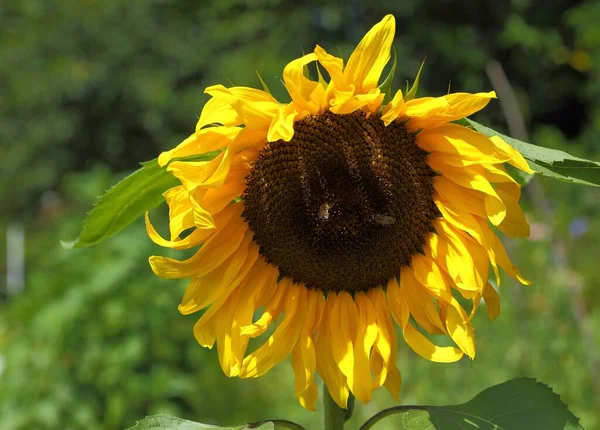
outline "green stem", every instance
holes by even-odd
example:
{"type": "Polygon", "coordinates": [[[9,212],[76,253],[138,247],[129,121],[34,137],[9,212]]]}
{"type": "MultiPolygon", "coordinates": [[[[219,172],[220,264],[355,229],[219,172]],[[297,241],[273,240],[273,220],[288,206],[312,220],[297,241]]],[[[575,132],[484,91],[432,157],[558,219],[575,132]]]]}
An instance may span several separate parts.
{"type": "Polygon", "coordinates": [[[394,414],[403,413],[412,410],[430,410],[434,408],[430,406],[404,405],[402,405],[383,410],[372,417],[368,420],[361,426],[359,430],[368,430],[372,428],[377,422],[386,417],[394,414]]]}
{"type": "Polygon", "coordinates": [[[354,399],[351,393],[348,402],[348,409],[340,408],[335,402],[331,396],[325,384],[323,386],[322,393],[323,391],[324,414],[324,430],[343,430],[345,421],[347,421],[351,417],[354,404],[354,399]]]}
{"type": "Polygon", "coordinates": [[[247,424],[247,427],[251,429],[260,427],[262,425],[268,423],[273,423],[275,429],[281,429],[283,428],[293,430],[305,430],[305,428],[300,425],[288,420],[264,420],[260,421],[254,422],[247,424]]]}

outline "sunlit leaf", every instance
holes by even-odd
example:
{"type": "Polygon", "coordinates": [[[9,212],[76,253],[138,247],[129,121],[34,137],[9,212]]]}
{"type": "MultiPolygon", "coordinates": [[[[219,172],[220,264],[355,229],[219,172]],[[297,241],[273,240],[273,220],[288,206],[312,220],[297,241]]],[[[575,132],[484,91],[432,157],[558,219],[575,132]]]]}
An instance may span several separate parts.
{"type": "MultiPolygon", "coordinates": [[[[505,167],[512,178],[516,180],[518,184],[522,187],[526,186],[530,182],[534,175],[524,172],[508,164],[505,164],[505,167]]],[[[530,165],[533,163],[529,163],[530,165]]]]}
{"type": "MultiPolygon", "coordinates": [[[[162,195],[165,191],[179,184],[178,180],[155,160],[142,163],[142,167],[125,178],[107,191],[97,202],[93,208],[88,214],[79,237],[75,242],[69,243],[63,242],[64,247],[84,247],[98,244],[119,232],[143,215],[147,211],[164,202],[162,195]]],[[[215,158],[219,151],[205,154],[189,156],[177,160],[194,161],[209,160],[215,158]]]]}
{"type": "MultiPolygon", "coordinates": [[[[388,417],[385,422],[397,424],[394,428],[409,430],[514,430],[533,429],[556,430],[578,430],[582,428],[577,417],[571,413],[555,392],[549,387],[530,378],[517,378],[486,389],[464,404],[448,406],[425,406],[412,409],[400,407],[390,409],[377,414],[383,418],[388,417]]],[[[370,419],[360,430],[371,429],[378,420],[370,419]]]]}
{"type": "Polygon", "coordinates": [[[392,87],[393,79],[395,74],[397,63],[397,54],[395,48],[393,50],[393,60],[391,68],[386,78],[379,87],[379,88],[384,95],[383,104],[389,102],[393,97],[393,92],[392,87]]]}
{"type": "Polygon", "coordinates": [[[530,166],[537,174],[557,179],[568,182],[592,186],[600,186],[600,162],[593,161],[573,156],[563,151],[538,146],[509,137],[497,132],[490,128],[466,118],[466,123],[474,129],[489,137],[496,135],[500,137],[520,152],[528,161],[530,166]]]}
{"type": "Polygon", "coordinates": [[[327,88],[328,84],[327,82],[322,75],[318,62],[315,64],[317,72],[318,78],[319,83],[325,88],[327,88]]]}
{"type": "Polygon", "coordinates": [[[264,91],[270,95],[272,95],[271,91],[270,90],[267,85],[258,71],[256,71],[257,76],[264,91]]]}
{"type": "Polygon", "coordinates": [[[420,76],[421,73],[425,63],[425,59],[423,61],[416,76],[412,86],[409,90],[408,89],[404,98],[406,102],[407,101],[414,99],[416,97],[418,89],[420,76]]]}
{"type": "Polygon", "coordinates": [[[232,430],[242,430],[251,429],[258,430],[272,430],[275,428],[272,422],[263,423],[261,426],[255,426],[243,425],[231,427],[222,427],[214,425],[203,424],[165,415],[156,415],[147,417],[128,429],[126,430],[196,430],[209,429],[232,430]]]}

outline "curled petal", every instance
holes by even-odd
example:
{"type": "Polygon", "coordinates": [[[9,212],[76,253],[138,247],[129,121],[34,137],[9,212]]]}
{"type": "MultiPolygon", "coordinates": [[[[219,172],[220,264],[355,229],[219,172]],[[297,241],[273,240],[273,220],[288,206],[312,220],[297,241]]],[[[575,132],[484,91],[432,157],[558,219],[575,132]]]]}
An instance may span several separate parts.
{"type": "Polygon", "coordinates": [[[398,90],[393,98],[385,107],[382,114],[381,119],[386,126],[397,119],[403,117],[406,111],[406,105],[404,101],[403,95],[401,90],[398,90]]]}
{"type": "Polygon", "coordinates": [[[292,138],[294,134],[294,123],[298,118],[300,114],[298,107],[295,103],[291,103],[282,106],[272,120],[267,135],[267,142],[274,142],[280,139],[289,142],[292,138]]]}
{"type": "MultiPolygon", "coordinates": [[[[397,324],[402,328],[405,341],[419,355],[431,361],[438,362],[454,362],[459,360],[463,355],[462,351],[454,347],[442,347],[435,345],[415,328],[409,321],[410,314],[410,310],[406,299],[403,295],[402,290],[394,279],[388,283],[387,297],[391,312],[397,324]]],[[[413,270],[408,267],[405,267],[401,270],[413,270]]]]}
{"type": "Polygon", "coordinates": [[[529,167],[529,165],[523,156],[515,149],[507,143],[499,136],[493,136],[489,138],[497,148],[500,151],[504,152],[511,159],[507,162],[515,167],[527,173],[532,174],[536,173],[529,167]]]}
{"type": "Polygon", "coordinates": [[[316,410],[317,388],[314,379],[314,373],[316,369],[316,351],[312,336],[313,332],[319,324],[324,304],[324,299],[321,291],[308,290],[308,302],[304,326],[292,355],[291,363],[295,374],[295,395],[302,406],[310,410],[316,410]]]}
{"type": "Polygon", "coordinates": [[[295,346],[304,323],[307,297],[307,290],[304,286],[290,285],[286,289],[286,293],[283,299],[285,314],[283,321],[278,326],[268,340],[255,351],[243,359],[243,364],[239,376],[243,378],[258,377],[263,375],[289,355],[295,346]]]}
{"type": "Polygon", "coordinates": [[[279,109],[280,105],[271,95],[264,91],[247,87],[237,87],[227,88],[222,85],[215,85],[205,89],[205,93],[209,94],[216,99],[221,100],[237,113],[243,124],[250,125],[256,128],[267,129],[273,117],[279,109]]]}
{"type": "Polygon", "coordinates": [[[347,92],[336,92],[335,97],[331,102],[331,112],[341,115],[351,113],[360,109],[364,109],[368,112],[373,113],[379,109],[384,96],[378,88],[376,88],[369,91],[368,93],[355,95],[347,92]]]}
{"type": "Polygon", "coordinates": [[[300,109],[312,114],[319,114],[323,112],[327,102],[326,100],[325,89],[320,83],[309,79],[304,74],[305,65],[318,60],[316,54],[310,53],[289,63],[285,68],[283,74],[284,83],[292,99],[300,109]]]}

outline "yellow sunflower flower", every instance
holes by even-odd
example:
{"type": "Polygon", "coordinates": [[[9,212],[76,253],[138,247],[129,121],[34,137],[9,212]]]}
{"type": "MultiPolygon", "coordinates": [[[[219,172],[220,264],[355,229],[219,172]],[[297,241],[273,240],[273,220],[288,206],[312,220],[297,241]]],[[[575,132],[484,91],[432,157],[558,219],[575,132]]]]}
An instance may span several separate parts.
{"type": "Polygon", "coordinates": [[[421,356],[434,362],[452,362],[475,355],[475,338],[471,319],[483,297],[491,319],[499,313],[498,295],[488,281],[490,262],[499,284],[498,266],[524,284],[528,283],[510,261],[492,226],[511,237],[528,237],[529,226],[519,205],[520,187],[504,168],[505,162],[532,174],[523,156],[499,138],[488,138],[453,122],[484,108],[495,93],[459,93],[406,100],[399,90],[385,106],[378,83],[389,58],[395,31],[395,19],[389,14],[366,34],[346,63],[319,47],[284,67],[283,80],[292,101],[282,105],[267,92],[247,87],[210,86],[206,91],[212,97],[204,107],[194,133],[177,147],[161,154],[158,161],[182,182],[164,194],[170,210],[170,240],[160,237],[145,215],[148,234],[157,244],[174,249],[198,248],[196,254],[184,261],[158,256],[149,258],[153,272],[166,279],[189,278],[189,284],[178,310],[185,315],[206,309],[193,329],[198,343],[211,349],[216,342],[221,366],[226,375],[244,378],[260,377],[289,356],[295,375],[295,395],[304,408],[315,410],[317,395],[315,372],[321,376],[335,402],[344,409],[351,393],[364,404],[370,401],[373,390],[383,386],[397,399],[402,378],[396,364],[398,327],[408,345],[421,356]],[[305,76],[304,68],[317,61],[331,79],[314,81],[305,76]],[[211,161],[182,161],[177,158],[219,150],[220,154],[211,161]],[[436,346],[424,333],[448,335],[456,346],[436,346]],[[257,348],[248,353],[249,341],[264,334],[257,348]],[[462,304],[473,302],[467,311],[462,304]]]}

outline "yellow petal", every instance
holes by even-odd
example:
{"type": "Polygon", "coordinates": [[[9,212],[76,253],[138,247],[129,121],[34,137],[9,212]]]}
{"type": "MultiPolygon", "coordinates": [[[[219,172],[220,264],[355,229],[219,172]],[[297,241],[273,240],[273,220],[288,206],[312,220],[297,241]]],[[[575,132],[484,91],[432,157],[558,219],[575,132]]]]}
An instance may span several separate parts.
{"type": "Polygon", "coordinates": [[[222,225],[227,226],[223,229],[217,220],[217,229],[214,234],[209,237],[197,253],[189,259],[182,261],[160,256],[152,256],[149,260],[151,267],[155,274],[166,279],[176,279],[190,277],[194,276],[201,277],[212,271],[224,262],[238,247],[242,241],[244,234],[248,228],[246,223],[242,220],[240,215],[243,204],[231,205],[232,209],[225,214],[222,225]],[[237,214],[229,226],[229,220],[235,212],[237,214]]]}
{"type": "Polygon", "coordinates": [[[492,141],[482,134],[462,126],[455,124],[444,124],[437,127],[426,129],[418,134],[416,142],[418,146],[427,151],[432,153],[436,152],[460,158],[466,164],[495,164],[505,162],[511,158],[502,151],[498,151],[492,141]]]}
{"type": "Polygon", "coordinates": [[[371,372],[374,376],[372,384],[372,390],[374,391],[379,388],[383,386],[385,379],[387,376],[387,370],[384,366],[384,362],[380,353],[376,348],[373,348],[370,357],[370,366],[371,372]]]}
{"type": "Polygon", "coordinates": [[[173,162],[168,166],[167,170],[172,171],[174,175],[180,179],[186,188],[191,191],[198,187],[213,187],[217,188],[221,186],[225,180],[228,174],[232,159],[234,154],[231,145],[226,150],[220,153],[216,158],[209,162],[173,162]]]}
{"type": "MultiPolygon", "coordinates": [[[[435,297],[444,298],[445,300],[449,300],[451,296],[451,290],[444,277],[440,268],[431,256],[419,254],[415,254],[411,259],[411,265],[416,281],[431,292],[435,297]]],[[[426,252],[431,250],[427,249],[426,252]]]]}
{"type": "Polygon", "coordinates": [[[149,217],[148,212],[145,213],[145,222],[147,233],[153,242],[160,246],[166,247],[179,250],[189,249],[196,246],[205,240],[211,233],[209,230],[203,230],[197,229],[195,230],[183,239],[167,241],[159,235],[151,223],[149,217]]]}
{"type": "Polygon", "coordinates": [[[468,318],[470,322],[474,317],[479,307],[482,300],[483,290],[482,292],[477,294],[471,299],[472,301],[472,308],[468,318]]]}
{"type": "Polygon", "coordinates": [[[221,98],[215,98],[213,97],[204,105],[198,122],[196,126],[196,131],[198,131],[209,125],[218,124],[225,126],[235,126],[244,123],[238,114],[227,101],[221,98]]]}
{"type": "Polygon", "coordinates": [[[193,277],[186,290],[178,309],[182,314],[187,315],[201,310],[212,303],[229,290],[233,290],[241,282],[256,260],[257,256],[257,252],[250,252],[252,236],[250,233],[245,236],[244,240],[237,250],[216,270],[202,276],[193,277]]]}
{"type": "MultiPolygon", "coordinates": [[[[458,361],[463,355],[462,351],[454,347],[440,347],[434,344],[422,334],[415,329],[409,321],[410,312],[408,304],[402,288],[399,288],[395,282],[389,282],[388,287],[387,296],[390,309],[396,322],[402,329],[405,340],[410,347],[418,354],[427,359],[437,362],[451,362],[458,361]]],[[[404,266],[401,271],[412,270],[411,268],[404,266]]]]}
{"type": "Polygon", "coordinates": [[[173,161],[168,165],[167,170],[173,174],[182,184],[188,192],[192,192],[201,185],[206,175],[205,173],[211,164],[211,163],[220,162],[226,154],[223,152],[211,161],[173,161]]]}
{"type": "Polygon", "coordinates": [[[384,96],[378,88],[374,88],[367,93],[355,95],[347,92],[336,92],[335,97],[331,102],[331,112],[341,115],[351,113],[360,109],[363,109],[371,113],[378,111],[384,96]]]}
{"type": "Polygon", "coordinates": [[[337,294],[332,292],[328,294],[325,304],[322,321],[317,333],[315,344],[317,356],[317,370],[333,399],[339,407],[346,409],[349,395],[349,389],[344,375],[338,366],[333,354],[331,341],[332,337],[335,332],[331,326],[336,317],[333,311],[334,303],[339,300],[337,294]]]}
{"type": "Polygon", "coordinates": [[[386,126],[397,119],[401,117],[405,114],[406,110],[406,105],[404,101],[403,95],[401,90],[398,90],[393,98],[385,107],[382,114],[381,119],[386,126]]]}
{"type": "Polygon", "coordinates": [[[479,225],[474,215],[466,211],[463,211],[454,207],[454,203],[441,198],[437,193],[433,193],[433,198],[434,202],[445,220],[446,220],[456,228],[467,232],[477,239],[479,243],[483,244],[483,239],[479,233],[479,225]]]}
{"type": "Polygon", "coordinates": [[[457,286],[466,292],[471,292],[471,296],[483,288],[483,281],[475,268],[475,264],[464,239],[460,237],[452,227],[446,220],[438,218],[434,222],[434,226],[440,237],[434,240],[430,240],[429,244],[436,259],[439,262],[443,261],[448,270],[448,272],[457,286]]]}
{"type": "Polygon", "coordinates": [[[401,303],[402,299],[400,293],[400,287],[396,278],[391,278],[388,282],[386,288],[386,299],[390,313],[398,325],[402,328],[404,315],[402,312],[401,303]]]}
{"type": "Polygon", "coordinates": [[[204,209],[214,216],[219,213],[232,202],[232,200],[241,195],[244,191],[246,185],[245,178],[249,173],[249,169],[245,167],[232,167],[229,172],[222,186],[218,188],[203,188],[198,190],[190,195],[190,201],[193,200],[204,209]]]}
{"type": "Polygon", "coordinates": [[[288,356],[295,346],[304,323],[307,297],[307,290],[305,286],[291,285],[287,290],[284,300],[285,316],[282,322],[278,326],[268,340],[255,351],[246,357],[243,362],[243,366],[239,376],[243,378],[258,377],[263,375],[288,356]]]}
{"type": "Polygon", "coordinates": [[[405,270],[401,271],[401,278],[400,283],[406,302],[415,321],[429,333],[434,334],[445,333],[445,328],[441,320],[437,309],[432,300],[431,296],[427,294],[426,289],[417,280],[414,273],[414,267],[409,270],[405,270]]]}
{"type": "Polygon", "coordinates": [[[184,186],[177,186],[166,191],[163,195],[169,207],[169,220],[170,240],[173,241],[185,230],[194,227],[192,209],[189,200],[189,194],[184,186]]]}
{"type": "Polygon", "coordinates": [[[307,366],[316,367],[316,357],[314,344],[311,337],[302,337],[294,349],[292,356],[291,363],[295,373],[296,383],[296,388],[294,394],[301,406],[308,410],[315,411],[318,395],[318,391],[314,379],[314,370],[309,370],[307,366]],[[303,380],[306,380],[306,387],[300,388],[303,380]]]}
{"type": "Polygon", "coordinates": [[[506,215],[506,207],[486,177],[486,171],[481,165],[476,165],[465,167],[458,167],[448,164],[448,157],[438,153],[434,153],[427,158],[427,162],[432,169],[441,174],[458,185],[483,192],[486,196],[484,202],[488,218],[493,225],[498,225],[502,222],[506,215]]]}
{"type": "Polygon", "coordinates": [[[327,51],[318,45],[316,45],[314,52],[319,62],[325,69],[331,77],[331,81],[328,88],[328,93],[335,89],[339,91],[347,90],[347,86],[344,79],[343,70],[343,59],[334,56],[326,52],[327,51]]]}
{"type": "Polygon", "coordinates": [[[507,208],[507,215],[500,225],[498,225],[499,230],[511,237],[528,237],[530,233],[530,226],[523,211],[518,202],[511,194],[501,189],[497,189],[498,194],[507,208]]]}
{"type": "Polygon", "coordinates": [[[190,199],[189,199],[193,214],[194,224],[198,229],[205,230],[214,229],[215,225],[213,215],[208,211],[202,207],[196,199],[196,197],[202,198],[205,194],[207,189],[200,189],[202,190],[197,190],[196,195],[190,195],[190,199]]]}
{"type": "Polygon", "coordinates": [[[292,283],[288,278],[284,278],[277,285],[274,294],[270,300],[266,303],[265,308],[262,314],[254,323],[242,327],[242,335],[255,338],[264,333],[271,324],[283,310],[284,300],[286,292],[291,287],[292,283]]]}
{"type": "Polygon", "coordinates": [[[532,174],[536,173],[529,167],[527,162],[523,156],[515,149],[498,136],[493,136],[489,138],[496,146],[498,150],[502,151],[510,157],[509,163],[515,167],[527,173],[532,174]]]}
{"type": "Polygon", "coordinates": [[[472,360],[475,356],[475,337],[474,330],[470,322],[467,314],[457,301],[452,301],[446,309],[446,324],[449,335],[465,354],[467,354],[472,360]]]}
{"type": "Polygon", "coordinates": [[[474,94],[466,93],[455,93],[435,98],[427,97],[414,99],[406,102],[406,114],[410,119],[408,126],[414,130],[433,126],[453,121],[467,117],[482,109],[488,104],[490,99],[497,97],[494,91],[486,93],[478,93],[474,94]]]}
{"type": "MultiPolygon", "coordinates": [[[[471,256],[473,261],[475,274],[476,278],[479,280],[478,285],[485,285],[489,276],[490,261],[486,251],[486,245],[478,243],[475,239],[467,233],[455,228],[456,233],[462,238],[464,245],[471,256]]],[[[465,290],[459,286],[456,287],[464,298],[472,298],[481,294],[481,288],[474,296],[472,290],[465,290]]]]}
{"type": "Polygon", "coordinates": [[[270,124],[273,117],[280,108],[280,104],[267,92],[252,88],[244,87],[235,87],[227,88],[222,85],[214,85],[205,89],[205,93],[230,105],[233,110],[235,110],[244,124],[249,125],[255,128],[267,129],[270,124]]]}
{"type": "Polygon", "coordinates": [[[366,94],[377,86],[384,68],[390,58],[390,51],[395,33],[395,20],[393,15],[386,15],[381,21],[371,28],[363,38],[351,55],[344,71],[345,82],[349,84],[354,84],[356,89],[356,94],[366,94]]]}
{"type": "MultiPolygon", "coordinates": [[[[484,244],[480,245],[475,238],[471,236],[445,219],[439,218],[434,221],[434,225],[438,234],[446,239],[450,246],[457,250],[459,254],[463,256],[468,255],[469,257],[464,263],[466,271],[460,273],[464,279],[473,272],[474,282],[480,292],[487,279],[487,270],[479,272],[482,253],[482,247],[485,247],[486,242],[483,240],[484,244]]],[[[482,237],[484,236],[480,228],[477,231],[477,236],[482,237]]],[[[486,260],[483,260],[483,267],[488,267],[489,265],[486,260]]],[[[482,219],[475,218],[481,227],[482,219]]],[[[473,288],[467,288],[470,292],[473,288]]]]}
{"type": "Polygon", "coordinates": [[[380,362],[380,364],[371,366],[374,371],[375,378],[373,382],[373,389],[376,389],[384,385],[393,397],[398,401],[401,382],[401,375],[396,365],[397,347],[397,337],[384,292],[382,288],[372,288],[367,294],[375,309],[378,332],[371,358],[372,362],[380,362]]]}
{"type": "MultiPolygon", "coordinates": [[[[237,288],[234,289],[231,295],[236,302],[236,306],[232,315],[229,320],[230,332],[231,337],[230,344],[231,354],[235,359],[230,362],[229,370],[237,376],[241,370],[243,359],[247,349],[250,337],[241,335],[242,327],[251,323],[253,311],[257,302],[256,295],[248,291],[250,281],[254,291],[258,290],[258,293],[265,291],[261,284],[266,284],[262,279],[254,282],[253,276],[257,273],[254,265],[237,288]],[[246,306],[250,301],[250,307],[246,306]]],[[[208,311],[212,311],[213,305],[219,308],[211,315],[207,311],[203,316],[207,316],[208,320],[221,314],[221,306],[220,299],[218,299],[211,307],[208,311]]],[[[276,278],[272,281],[267,278],[267,282],[276,282],[276,278]]],[[[199,321],[201,324],[202,318],[199,321]]],[[[226,297],[227,291],[224,295],[226,297]]],[[[267,286],[267,289],[271,286],[267,286]]]]}
{"type": "Polygon", "coordinates": [[[316,321],[320,318],[324,304],[324,299],[321,291],[307,290],[308,298],[308,302],[305,322],[297,344],[292,354],[291,362],[295,375],[295,395],[301,405],[308,410],[316,410],[317,390],[314,380],[314,373],[316,369],[316,352],[312,336],[312,334],[318,324],[316,321]]]}
{"type": "Polygon", "coordinates": [[[479,166],[473,166],[472,168],[476,169],[479,173],[485,177],[489,182],[494,183],[494,187],[497,189],[502,189],[512,195],[514,199],[519,200],[521,193],[521,187],[513,177],[507,173],[505,167],[501,164],[492,165],[488,164],[483,164],[479,166]]]}
{"type": "Polygon", "coordinates": [[[483,298],[485,302],[488,312],[488,317],[493,320],[496,319],[500,312],[500,299],[498,293],[494,287],[489,283],[487,283],[483,291],[483,298]]]}
{"type": "Polygon", "coordinates": [[[186,139],[176,147],[168,151],[161,153],[158,158],[158,164],[162,167],[169,163],[172,159],[194,155],[198,155],[224,148],[230,143],[241,130],[239,127],[225,127],[214,127],[202,129],[197,131],[186,139]]]}
{"type": "Polygon", "coordinates": [[[215,333],[217,340],[218,351],[221,367],[228,377],[238,376],[241,370],[244,357],[248,344],[248,337],[241,336],[240,330],[241,326],[241,322],[238,317],[239,309],[247,299],[244,288],[240,286],[234,290],[232,294],[228,297],[226,302],[208,323],[214,326],[215,333]]]}
{"type": "Polygon", "coordinates": [[[230,145],[214,159],[210,161],[191,162],[187,161],[183,162],[177,161],[169,163],[167,170],[172,172],[190,192],[199,187],[205,187],[218,188],[222,186],[227,178],[232,164],[241,153],[252,148],[261,148],[265,142],[265,130],[257,129],[251,127],[247,127],[240,131],[230,145]]]}
{"type": "Polygon", "coordinates": [[[496,184],[494,189],[502,204],[498,205],[495,197],[490,196],[477,191],[458,186],[442,176],[434,177],[434,186],[440,195],[440,201],[435,201],[444,216],[456,226],[470,233],[482,243],[480,238],[473,228],[473,219],[468,213],[472,213],[483,218],[489,217],[489,211],[492,215],[492,220],[502,206],[505,211],[505,216],[498,226],[501,231],[512,237],[527,237],[529,233],[529,226],[524,213],[518,203],[520,195],[520,186],[505,172],[500,167],[489,165],[476,166],[479,172],[490,181],[503,181],[496,184]]]}
{"type": "Polygon", "coordinates": [[[322,114],[327,103],[325,89],[320,83],[308,79],[304,74],[305,66],[310,63],[318,60],[317,54],[311,53],[289,63],[285,68],[283,73],[283,77],[286,88],[292,99],[299,108],[311,114],[322,114]]]}
{"type": "MultiPolygon", "coordinates": [[[[226,288],[222,289],[216,301],[211,304],[210,308],[206,310],[195,326],[195,329],[199,329],[204,325],[210,326],[211,319],[219,313],[221,308],[227,301],[230,294],[239,289],[241,290],[240,294],[243,294],[244,300],[238,303],[238,307],[235,316],[236,321],[239,321],[240,338],[243,339],[246,345],[251,336],[247,333],[243,332],[246,327],[252,324],[252,318],[255,309],[258,309],[271,301],[274,295],[277,283],[278,271],[272,266],[266,264],[263,259],[258,257],[258,246],[255,244],[250,244],[248,252],[248,256],[246,262],[238,272],[235,277],[226,288]],[[252,266],[248,271],[248,264],[253,262],[252,266]]],[[[274,313],[279,311],[274,311],[272,307],[267,307],[274,313]]]]}
{"type": "Polygon", "coordinates": [[[359,401],[366,404],[371,400],[372,388],[370,362],[370,357],[371,349],[377,337],[377,327],[375,310],[372,303],[362,291],[355,294],[354,300],[358,311],[358,328],[355,342],[354,343],[354,367],[350,377],[347,378],[348,385],[353,393],[359,401]]]}
{"type": "Polygon", "coordinates": [[[410,347],[418,354],[422,357],[434,362],[447,363],[456,362],[462,358],[463,354],[458,348],[452,347],[441,347],[434,344],[422,334],[419,332],[409,323],[404,327],[403,331],[405,340],[410,347]]]}
{"type": "Polygon", "coordinates": [[[487,218],[485,207],[484,198],[485,194],[475,190],[461,186],[457,184],[442,175],[433,177],[433,184],[435,189],[438,194],[444,201],[447,206],[464,212],[473,214],[483,218],[487,218]]]}
{"type": "MultiPolygon", "coordinates": [[[[530,285],[531,283],[521,275],[517,266],[513,265],[508,256],[504,247],[496,235],[485,225],[483,221],[480,221],[482,233],[485,235],[486,241],[486,247],[491,263],[494,268],[501,267],[504,271],[524,285],[530,285]]],[[[500,286],[500,278],[496,272],[497,282],[500,286]]]]}
{"type": "Polygon", "coordinates": [[[283,105],[274,117],[267,133],[267,142],[274,142],[280,139],[289,142],[292,138],[294,134],[294,123],[300,114],[295,103],[291,103],[286,105],[283,105]]]}
{"type": "MultiPolygon", "coordinates": [[[[353,376],[355,362],[354,355],[354,342],[357,336],[359,319],[358,310],[354,301],[348,292],[343,291],[336,294],[338,299],[333,302],[333,308],[332,313],[334,317],[331,322],[331,339],[330,339],[333,355],[341,372],[350,380],[353,376]]],[[[352,388],[349,382],[348,385],[352,388]]]]}
{"type": "MultiPolygon", "coordinates": [[[[229,377],[233,377],[238,375],[240,371],[244,353],[239,347],[240,339],[233,319],[237,305],[240,299],[240,291],[237,290],[229,296],[225,304],[217,315],[211,321],[215,335],[220,365],[225,375],[229,377]]],[[[195,333],[199,330],[195,328],[195,333]]]]}

